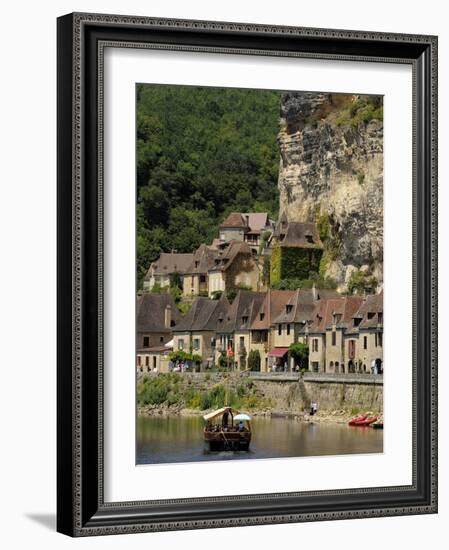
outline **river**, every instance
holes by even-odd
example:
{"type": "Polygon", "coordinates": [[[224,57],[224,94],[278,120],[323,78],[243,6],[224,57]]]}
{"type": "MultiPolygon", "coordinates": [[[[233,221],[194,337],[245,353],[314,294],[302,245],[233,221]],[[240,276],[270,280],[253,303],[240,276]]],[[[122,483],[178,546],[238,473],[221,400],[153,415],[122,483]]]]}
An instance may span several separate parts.
{"type": "Polygon", "coordinates": [[[256,417],[252,422],[252,440],[249,452],[231,452],[211,453],[205,450],[202,434],[203,419],[199,416],[148,417],[139,416],[137,422],[136,463],[142,464],[209,461],[214,460],[229,460],[290,457],[378,453],[383,453],[383,431],[370,428],[351,428],[344,424],[302,422],[294,419],[282,418],[256,417]]]}

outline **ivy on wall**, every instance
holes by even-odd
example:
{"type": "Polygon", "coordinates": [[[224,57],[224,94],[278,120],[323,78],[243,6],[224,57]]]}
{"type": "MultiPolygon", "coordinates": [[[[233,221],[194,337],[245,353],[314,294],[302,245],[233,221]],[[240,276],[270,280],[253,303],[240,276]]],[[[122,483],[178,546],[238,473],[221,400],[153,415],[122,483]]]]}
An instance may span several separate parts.
{"type": "Polygon", "coordinates": [[[275,284],[284,279],[308,279],[311,272],[318,273],[322,254],[322,249],[287,247],[274,246],[271,258],[271,285],[275,284]]]}

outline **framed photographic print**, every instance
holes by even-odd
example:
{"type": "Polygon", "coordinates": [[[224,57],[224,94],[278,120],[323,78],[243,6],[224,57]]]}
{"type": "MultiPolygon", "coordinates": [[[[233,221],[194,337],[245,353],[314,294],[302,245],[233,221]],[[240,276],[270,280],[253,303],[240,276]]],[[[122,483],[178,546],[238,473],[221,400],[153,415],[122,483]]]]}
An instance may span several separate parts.
{"type": "Polygon", "coordinates": [[[58,531],[77,536],[427,513],[437,512],[437,347],[436,212],[437,188],[437,38],[427,36],[72,13],[58,20],[58,531]]]}

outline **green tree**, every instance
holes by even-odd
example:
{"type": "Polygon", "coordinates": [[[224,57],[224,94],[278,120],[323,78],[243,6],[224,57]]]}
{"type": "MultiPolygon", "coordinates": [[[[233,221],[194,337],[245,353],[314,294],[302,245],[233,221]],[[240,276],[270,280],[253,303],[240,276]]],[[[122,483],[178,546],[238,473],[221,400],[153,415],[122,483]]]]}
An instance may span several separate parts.
{"type": "Polygon", "coordinates": [[[251,371],[260,371],[261,365],[261,359],[259,350],[251,350],[248,355],[248,369],[251,371]]]}
{"type": "Polygon", "coordinates": [[[202,242],[209,243],[216,234],[220,223],[231,210],[250,211],[266,211],[275,217],[278,209],[278,191],[277,184],[279,160],[277,141],[280,93],[276,91],[246,90],[242,89],[140,84],[137,88],[137,264],[138,287],[142,286],[143,278],[151,263],[164,251],[193,252],[202,242]]]}
{"type": "Polygon", "coordinates": [[[302,369],[308,369],[309,348],[307,344],[299,342],[290,344],[289,348],[289,352],[290,356],[294,359],[296,365],[297,365],[302,369]]]}

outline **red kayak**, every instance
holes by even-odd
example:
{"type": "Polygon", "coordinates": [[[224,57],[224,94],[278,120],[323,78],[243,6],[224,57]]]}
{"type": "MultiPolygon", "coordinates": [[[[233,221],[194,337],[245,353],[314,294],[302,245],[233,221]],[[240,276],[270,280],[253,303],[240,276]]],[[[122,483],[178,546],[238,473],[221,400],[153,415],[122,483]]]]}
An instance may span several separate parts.
{"type": "Polygon", "coordinates": [[[365,426],[369,426],[378,420],[378,417],[374,416],[369,416],[365,415],[364,414],[365,418],[356,419],[352,419],[349,423],[350,426],[359,426],[363,427],[365,426]]]}
{"type": "Polygon", "coordinates": [[[360,422],[366,420],[368,416],[368,414],[362,414],[355,417],[349,421],[349,425],[352,426],[356,425],[360,422]]]}

